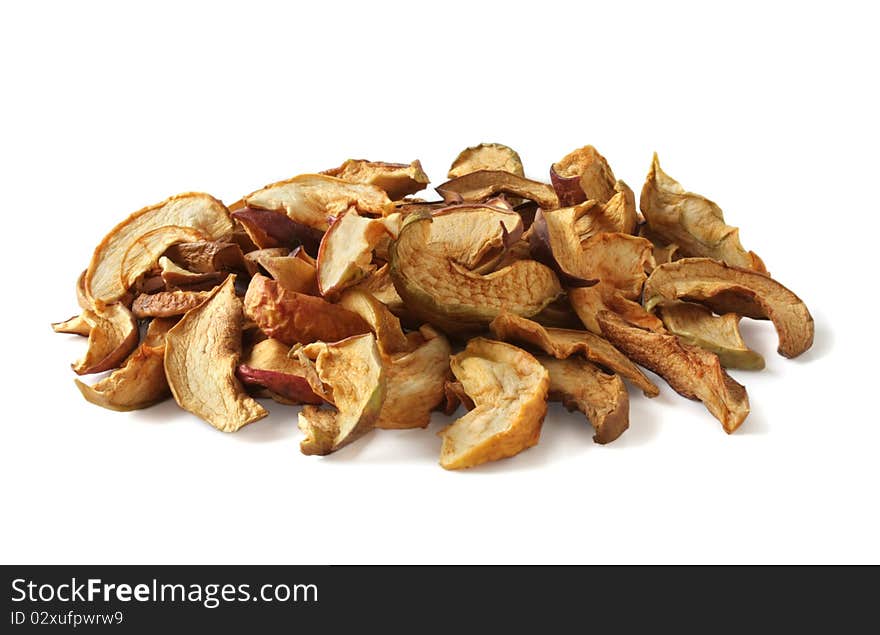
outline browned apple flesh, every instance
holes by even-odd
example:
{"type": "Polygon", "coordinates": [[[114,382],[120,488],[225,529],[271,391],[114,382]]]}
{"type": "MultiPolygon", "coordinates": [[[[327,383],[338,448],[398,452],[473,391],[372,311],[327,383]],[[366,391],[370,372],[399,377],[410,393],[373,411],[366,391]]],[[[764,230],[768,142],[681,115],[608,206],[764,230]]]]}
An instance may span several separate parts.
{"type": "Polygon", "coordinates": [[[389,163],[349,159],[338,167],[321,172],[323,174],[335,177],[351,183],[363,184],[376,186],[384,190],[391,200],[397,201],[423,190],[430,182],[419,161],[415,160],[409,164],[389,163]]]}
{"type": "Polygon", "coordinates": [[[483,143],[476,146],[467,148],[460,153],[451,165],[447,175],[450,180],[474,172],[488,170],[508,172],[524,178],[524,171],[522,162],[518,153],[506,145],[495,143],[483,143]]]}
{"type": "Polygon", "coordinates": [[[453,179],[435,188],[438,193],[448,202],[452,203],[465,202],[483,202],[499,194],[506,194],[534,201],[543,209],[553,209],[559,206],[559,202],[555,192],[550,185],[531,180],[509,172],[497,170],[480,170],[453,179]]]}

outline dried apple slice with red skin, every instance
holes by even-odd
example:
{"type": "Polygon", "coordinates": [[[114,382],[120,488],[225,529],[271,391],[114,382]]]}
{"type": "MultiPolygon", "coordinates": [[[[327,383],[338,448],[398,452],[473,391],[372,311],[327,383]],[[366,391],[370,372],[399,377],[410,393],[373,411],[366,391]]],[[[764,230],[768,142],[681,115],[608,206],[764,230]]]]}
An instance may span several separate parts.
{"type": "Polygon", "coordinates": [[[382,189],[373,185],[350,183],[338,178],[317,174],[305,174],[272,184],[248,195],[244,198],[247,208],[268,210],[285,213],[291,220],[323,232],[329,228],[329,219],[339,216],[352,206],[365,215],[386,216],[394,211],[394,205],[382,189]]]}
{"type": "Polygon", "coordinates": [[[641,193],[640,207],[651,230],[668,244],[677,244],[681,255],[691,257],[705,257],[715,259],[731,265],[766,273],[766,266],[754,252],[746,252],[740,241],[738,228],[726,225],[721,208],[712,201],[700,195],[685,191],[680,183],[670,177],[661,169],[656,152],[652,164],[641,193]]]}
{"type": "Polygon", "coordinates": [[[615,177],[606,159],[590,144],[570,153],[552,165],[550,171],[550,179],[562,206],[573,206],[588,200],[595,200],[604,203],[614,196],[615,177]]]}
{"type": "Polygon", "coordinates": [[[739,328],[740,316],[732,313],[721,315],[714,315],[710,309],[702,305],[685,302],[676,302],[658,306],[657,309],[667,330],[689,344],[701,347],[717,354],[723,367],[750,370],[759,370],[764,368],[765,364],[763,357],[758,353],[748,348],[742,338],[739,328]]]}
{"type": "Polygon", "coordinates": [[[347,182],[374,185],[384,190],[390,199],[396,201],[423,190],[430,182],[418,159],[408,164],[377,162],[349,159],[337,168],[323,171],[322,174],[339,178],[347,182]]]}
{"type": "Polygon", "coordinates": [[[132,312],[136,318],[163,318],[182,315],[188,311],[198,306],[211,294],[207,291],[185,291],[177,290],[160,292],[153,294],[142,294],[136,297],[132,305],[132,312]]]}
{"type": "Polygon", "coordinates": [[[278,340],[269,338],[254,345],[238,366],[235,374],[242,383],[248,386],[260,386],[285,399],[288,403],[299,404],[321,404],[325,401],[314,393],[306,376],[307,371],[302,362],[288,356],[289,347],[278,340]]]}
{"type": "MultiPolygon", "coordinates": [[[[432,231],[433,223],[431,217],[411,216],[406,220],[398,238],[392,245],[391,252],[390,273],[396,289],[409,311],[424,322],[428,322],[448,333],[460,333],[482,328],[504,309],[527,317],[538,313],[562,293],[562,289],[554,273],[544,265],[530,260],[518,261],[509,266],[486,275],[471,272],[448,257],[444,237],[432,231]]],[[[466,224],[468,214],[458,215],[466,224]]]]}
{"type": "Polygon", "coordinates": [[[499,194],[506,194],[534,201],[543,209],[554,209],[559,206],[558,199],[552,187],[549,185],[528,179],[509,172],[494,170],[480,170],[455,178],[435,188],[437,192],[445,200],[451,203],[468,202],[481,202],[489,199],[499,194]]]}
{"type": "Polygon", "coordinates": [[[245,315],[252,320],[268,335],[289,345],[319,341],[335,342],[352,336],[370,332],[369,325],[357,315],[340,306],[332,304],[321,298],[286,290],[271,279],[259,274],[252,278],[244,300],[245,315]]]}
{"type": "Polygon", "coordinates": [[[549,378],[547,371],[532,355],[510,344],[478,337],[470,340],[464,351],[453,356],[450,362],[453,373],[475,405],[473,409],[439,433],[442,439],[440,465],[446,469],[461,469],[512,456],[538,443],[542,424],[546,413],[549,378]]]}
{"type": "Polygon", "coordinates": [[[122,265],[128,250],[136,241],[149,232],[170,225],[185,227],[198,231],[207,240],[217,240],[232,232],[233,224],[226,208],[220,201],[209,195],[198,193],[188,193],[172,197],[160,203],[139,210],[117,225],[101,242],[95,250],[83,281],[84,294],[90,307],[100,308],[121,299],[127,290],[122,281],[122,265]]]}
{"type": "Polygon", "coordinates": [[[519,154],[514,150],[506,145],[495,143],[482,143],[476,146],[468,147],[460,153],[453,162],[448,172],[448,178],[452,179],[481,170],[496,170],[509,172],[522,177],[524,176],[524,168],[519,154]]]}
{"type": "Polygon", "coordinates": [[[138,342],[138,328],[134,317],[127,307],[118,302],[93,311],[87,310],[83,312],[82,317],[91,327],[88,336],[88,349],[85,355],[71,366],[78,375],[98,373],[118,367],[135,348],[138,342]]]}
{"type": "Polygon", "coordinates": [[[561,401],[569,411],[577,410],[585,414],[595,431],[593,441],[599,444],[607,444],[619,438],[629,427],[629,401],[628,394],[621,378],[614,374],[607,374],[588,361],[578,358],[559,359],[541,356],[537,358],[549,374],[549,385],[548,400],[553,401],[561,401]]]}
{"type": "Polygon", "coordinates": [[[353,337],[331,344],[321,342],[309,346],[315,353],[315,368],[321,381],[331,388],[336,410],[320,409],[314,406],[304,406],[299,415],[299,426],[305,435],[300,445],[301,453],[309,455],[326,455],[339,449],[363,436],[374,428],[385,399],[386,383],[386,372],[373,333],[353,337]]]}
{"type": "Polygon", "coordinates": [[[197,241],[186,243],[180,243],[170,246],[163,255],[167,257],[180,267],[196,273],[209,273],[221,271],[238,271],[245,272],[251,275],[256,272],[245,259],[241,246],[235,242],[213,241],[197,241]]]}
{"type": "Polygon", "coordinates": [[[380,219],[359,216],[355,208],[350,208],[335,220],[325,234],[319,247],[317,261],[317,279],[319,292],[324,296],[333,296],[345,288],[355,284],[375,270],[372,260],[373,251],[381,239],[387,235],[395,239],[400,229],[401,217],[396,213],[380,219]]]}
{"type": "Polygon", "coordinates": [[[733,313],[756,319],[771,319],[779,337],[778,354],[791,358],[800,355],[812,346],[814,334],[814,323],[811,314],[801,299],[783,285],[764,274],[747,269],[732,266],[707,258],[687,258],[659,266],[652,272],[645,284],[644,295],[644,304],[648,311],[661,304],[678,300],[691,301],[706,305],[718,314],[733,313]]]}
{"type": "Polygon", "coordinates": [[[171,395],[165,374],[164,366],[165,334],[175,324],[177,320],[160,318],[151,320],[143,343],[127,358],[122,366],[93,385],[88,385],[79,380],[75,380],[76,385],[85,399],[94,404],[114,411],[128,411],[146,408],[167,398],[171,395]]]}
{"type": "Polygon", "coordinates": [[[187,312],[166,335],[164,366],[170,389],[177,403],[184,409],[201,418],[220,431],[232,432],[267,415],[267,411],[247,394],[235,374],[241,353],[242,320],[242,303],[235,293],[235,274],[230,274],[222,285],[215,288],[201,305],[187,312]]]}
{"type": "Polygon", "coordinates": [[[730,377],[723,369],[717,355],[698,347],[687,344],[673,335],[645,330],[631,324],[609,311],[599,312],[598,320],[603,332],[608,339],[634,361],[658,374],[677,392],[687,398],[700,400],[721,423],[726,433],[732,433],[742,424],[749,412],[749,403],[745,388],[730,377]]]}
{"type": "Polygon", "coordinates": [[[295,245],[300,244],[312,253],[316,253],[325,230],[317,228],[292,220],[282,211],[261,209],[246,207],[232,213],[232,217],[239,223],[255,245],[261,249],[280,247],[290,248],[295,245]]]}
{"type": "Polygon", "coordinates": [[[587,331],[552,328],[546,328],[533,321],[505,312],[496,317],[490,325],[491,332],[498,339],[529,344],[558,359],[566,359],[579,353],[590,361],[600,365],[626,378],[643,391],[647,397],[656,397],[660,390],[624,355],[609,342],[600,336],[587,331]]]}

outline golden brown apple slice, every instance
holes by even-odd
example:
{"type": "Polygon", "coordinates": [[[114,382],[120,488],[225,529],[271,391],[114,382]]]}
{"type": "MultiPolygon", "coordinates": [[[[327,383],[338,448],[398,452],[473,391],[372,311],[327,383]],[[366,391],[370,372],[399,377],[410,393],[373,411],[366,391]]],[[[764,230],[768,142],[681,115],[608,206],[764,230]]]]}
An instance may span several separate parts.
{"type": "Polygon", "coordinates": [[[179,266],[189,271],[197,273],[209,273],[221,271],[241,271],[252,275],[257,272],[244,258],[241,246],[235,242],[213,241],[197,241],[186,243],[180,243],[170,246],[163,255],[169,258],[179,266]]]}
{"type": "Polygon", "coordinates": [[[257,252],[253,252],[255,261],[283,288],[289,291],[311,295],[318,295],[317,278],[317,270],[315,265],[304,259],[293,255],[275,255],[271,253],[265,253],[270,250],[261,250],[257,252]]]}
{"type": "Polygon", "coordinates": [[[180,242],[190,242],[200,240],[205,237],[200,231],[189,227],[169,225],[155,229],[144,234],[132,243],[125,252],[120,268],[121,282],[124,288],[129,289],[141,275],[156,268],[159,260],[168,247],[180,242]]]}
{"type": "Polygon", "coordinates": [[[291,220],[323,232],[329,228],[329,219],[340,215],[353,206],[362,214],[383,216],[394,212],[394,205],[382,189],[373,185],[352,183],[331,176],[316,174],[303,174],[287,180],[271,184],[246,196],[243,200],[248,208],[284,212],[291,220]]]}
{"type": "Polygon", "coordinates": [[[170,393],[164,369],[165,333],[176,323],[176,319],[157,318],[150,322],[143,342],[125,361],[123,365],[93,385],[88,385],[78,379],[74,381],[85,399],[94,404],[114,411],[129,411],[148,407],[169,397],[170,393]]]}
{"type": "Polygon", "coordinates": [[[373,333],[353,337],[331,344],[320,342],[309,345],[307,354],[314,357],[316,370],[320,379],[332,392],[335,410],[306,405],[299,414],[299,426],[305,435],[300,447],[303,454],[312,455],[326,455],[356,440],[374,428],[385,398],[386,375],[382,360],[373,333]]]}
{"type": "Polygon", "coordinates": [[[224,280],[228,272],[222,272],[198,273],[190,271],[179,266],[167,257],[161,256],[158,263],[161,271],[160,276],[168,290],[181,290],[196,291],[209,290],[224,280]]]}
{"type": "MultiPolygon", "coordinates": [[[[396,289],[409,311],[424,322],[428,322],[447,332],[462,332],[483,327],[504,309],[526,317],[537,314],[563,292],[558,280],[548,267],[532,260],[522,260],[502,269],[483,275],[468,270],[448,256],[447,242],[454,245],[466,231],[435,231],[432,218],[423,216],[410,216],[405,222],[398,238],[391,246],[391,276],[396,289]]],[[[467,226],[469,214],[458,214],[457,221],[467,226]]]]}
{"type": "Polygon", "coordinates": [[[543,209],[554,209],[558,207],[559,203],[555,192],[550,185],[531,180],[509,172],[497,170],[479,170],[453,179],[435,188],[444,200],[451,203],[468,202],[483,202],[499,194],[506,194],[534,201],[543,209]]]}
{"type": "Polygon", "coordinates": [[[359,216],[355,208],[350,208],[335,220],[324,235],[319,248],[317,260],[317,279],[319,292],[325,297],[332,296],[347,287],[355,284],[375,270],[372,260],[373,252],[380,240],[387,235],[395,239],[400,231],[401,217],[396,213],[378,219],[359,216]]]}
{"type": "Polygon", "coordinates": [[[621,316],[629,322],[650,330],[661,332],[665,330],[660,319],[645,310],[641,304],[625,297],[610,284],[601,282],[591,287],[572,288],[568,290],[568,297],[572,307],[587,330],[597,334],[602,334],[598,321],[598,314],[603,311],[611,311],[621,316]]]}
{"type": "Polygon", "coordinates": [[[684,397],[702,401],[706,407],[722,424],[725,431],[730,434],[740,426],[749,413],[749,403],[745,388],[730,377],[724,370],[715,354],[684,342],[673,335],[645,330],[631,324],[615,314],[604,310],[597,318],[604,334],[615,346],[636,362],[662,376],[673,389],[684,397]]]}
{"type": "Polygon", "coordinates": [[[698,302],[707,306],[718,314],[733,313],[756,319],[770,319],[776,328],[779,339],[778,353],[786,357],[796,357],[810,348],[813,342],[814,332],[813,318],[803,301],[786,287],[764,274],[729,265],[707,258],[686,258],[657,267],[645,283],[644,304],[648,311],[661,304],[682,300],[698,302]]]}
{"type": "Polygon", "coordinates": [[[546,413],[549,379],[547,371],[532,355],[510,344],[478,337],[470,340],[464,351],[451,357],[451,370],[476,406],[441,432],[442,443],[440,465],[446,469],[461,469],[512,456],[538,443],[542,424],[546,413]]]}
{"type": "Polygon", "coordinates": [[[345,291],[340,298],[339,305],[359,316],[368,324],[376,336],[379,348],[383,355],[392,355],[409,351],[412,347],[402,329],[399,319],[379,300],[367,291],[361,289],[353,288],[345,291]]]}
{"type": "Polygon", "coordinates": [[[520,215],[507,206],[497,206],[497,199],[484,204],[476,205],[472,204],[454,205],[438,211],[432,214],[432,233],[442,237],[447,257],[469,270],[478,273],[488,273],[494,270],[509,248],[519,240],[523,232],[523,223],[520,215]]]}
{"type": "Polygon", "coordinates": [[[615,194],[614,188],[616,181],[614,174],[606,159],[591,144],[573,151],[551,166],[550,178],[562,206],[573,206],[588,200],[593,200],[603,203],[609,201],[615,194]]]}
{"type": "Polygon", "coordinates": [[[93,327],[82,313],[62,322],[52,323],[53,332],[59,333],[74,334],[88,337],[93,327]]]}
{"type": "Polygon", "coordinates": [[[300,360],[289,356],[289,347],[278,340],[268,338],[255,344],[241,361],[236,370],[236,375],[241,382],[248,386],[260,386],[266,388],[275,396],[281,396],[288,404],[322,404],[324,400],[312,390],[310,383],[306,376],[309,371],[300,360]]]}
{"type": "Polygon", "coordinates": [[[522,162],[518,153],[506,145],[495,143],[483,143],[476,146],[467,148],[457,155],[448,172],[448,178],[452,179],[475,172],[488,170],[508,172],[524,178],[524,170],[522,162]]]}
{"type": "Polygon", "coordinates": [[[260,249],[283,247],[288,249],[298,243],[315,254],[325,230],[317,228],[292,220],[287,215],[284,210],[270,210],[245,207],[232,212],[232,216],[243,229],[253,244],[260,249]]]}
{"type": "Polygon", "coordinates": [[[605,339],[595,334],[585,331],[555,328],[546,328],[531,320],[505,312],[503,312],[489,325],[493,335],[501,340],[514,341],[529,344],[558,359],[566,359],[574,355],[581,354],[588,360],[598,364],[628,379],[650,397],[659,395],[659,389],[624,355],[605,339]]]}
{"type": "Polygon", "coordinates": [[[640,207],[651,230],[668,244],[677,244],[682,256],[705,257],[716,259],[731,265],[745,268],[760,272],[767,272],[764,264],[754,252],[747,252],[740,242],[738,229],[725,223],[722,211],[714,202],[702,196],[686,191],[680,183],[670,177],[660,168],[659,160],[655,152],[651,168],[641,193],[640,207]]]}
{"type": "Polygon", "coordinates": [[[578,410],[585,414],[595,431],[593,439],[595,443],[606,444],[618,439],[629,427],[629,403],[628,394],[622,380],[616,374],[607,374],[588,361],[578,358],[558,359],[547,357],[537,357],[539,361],[549,373],[549,389],[548,398],[552,401],[561,401],[569,411],[578,410]]]}
{"type": "Polygon", "coordinates": [[[430,182],[428,177],[423,170],[420,162],[416,160],[408,164],[377,162],[349,159],[338,167],[321,172],[323,174],[335,177],[351,183],[373,185],[383,189],[391,200],[397,201],[423,190],[430,182]]]}
{"type": "Polygon", "coordinates": [[[214,289],[204,303],[186,313],[166,335],[164,368],[172,394],[182,408],[198,416],[219,430],[230,433],[267,415],[267,411],[246,393],[235,374],[241,353],[242,305],[234,290],[235,274],[230,274],[224,283],[214,289]]]}
{"type": "Polygon", "coordinates": [[[196,231],[207,240],[217,240],[232,232],[233,225],[226,207],[218,200],[208,194],[188,193],[172,197],[160,203],[142,209],[134,213],[108,233],[95,250],[83,281],[84,294],[89,305],[98,308],[118,300],[128,291],[122,279],[122,266],[129,248],[143,236],[151,231],[167,226],[186,227],[196,231]]]}
{"type": "Polygon", "coordinates": [[[639,227],[638,235],[651,241],[653,246],[654,266],[658,266],[672,261],[680,257],[678,253],[678,245],[674,243],[669,244],[650,229],[646,222],[639,227]]]}
{"type": "Polygon", "coordinates": [[[84,356],[72,365],[73,370],[80,375],[98,373],[118,367],[137,345],[138,339],[138,327],[130,310],[121,303],[115,303],[96,310],[85,310],[81,317],[90,327],[88,335],[88,349],[84,356]]]}
{"type": "Polygon", "coordinates": [[[765,363],[763,357],[758,353],[748,348],[742,338],[739,328],[740,316],[730,313],[718,316],[713,314],[711,310],[701,305],[688,302],[675,302],[658,307],[661,319],[669,332],[678,336],[684,341],[715,353],[724,367],[752,370],[764,369],[765,363]]]}
{"type": "Polygon", "coordinates": [[[286,290],[271,279],[259,274],[252,278],[243,302],[246,316],[254,321],[265,334],[289,345],[319,341],[334,342],[351,336],[370,332],[370,328],[362,318],[342,307],[328,302],[322,298],[286,290]]]}
{"type": "Polygon", "coordinates": [[[203,303],[211,293],[207,291],[185,291],[178,290],[160,292],[153,294],[142,294],[136,297],[132,305],[132,313],[139,319],[148,317],[163,318],[181,315],[203,303]]]}

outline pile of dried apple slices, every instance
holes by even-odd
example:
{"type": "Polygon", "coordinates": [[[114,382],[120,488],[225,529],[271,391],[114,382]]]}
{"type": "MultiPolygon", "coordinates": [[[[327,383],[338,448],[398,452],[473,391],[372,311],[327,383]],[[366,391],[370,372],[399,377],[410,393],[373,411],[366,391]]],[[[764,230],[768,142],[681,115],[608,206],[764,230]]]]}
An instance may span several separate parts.
{"type": "Polygon", "coordinates": [[[779,354],[795,358],[812,346],[814,323],[803,301],[769,275],[760,257],[742,247],[737,228],[726,225],[721,209],[708,198],[689,192],[662,170],[655,155],[637,206],[635,194],[591,145],[575,150],[550,167],[550,184],[526,179],[519,154],[501,143],[468,147],[455,159],[433,202],[413,197],[430,183],[419,162],[400,164],[350,160],[336,168],[267,185],[229,206],[205,193],[184,193],[133,213],[104,236],[76,285],[80,314],[53,326],[55,331],[88,337],[87,352],[71,366],[79,376],[105,373],[95,383],[75,382],[85,399],[100,406],[121,411],[145,408],[169,397],[219,430],[232,433],[268,414],[256,397],[297,405],[302,453],[326,455],[376,429],[426,428],[435,409],[451,415],[461,406],[467,412],[441,432],[440,465],[453,470],[512,456],[538,443],[549,400],[583,413],[601,444],[612,442],[630,427],[627,383],[653,398],[660,390],[639,367],[652,370],[684,397],[700,400],[731,434],[750,413],[747,392],[724,369],[762,369],[765,360],[744,342],[738,327],[741,317],[771,320],[779,335],[779,354]]]}

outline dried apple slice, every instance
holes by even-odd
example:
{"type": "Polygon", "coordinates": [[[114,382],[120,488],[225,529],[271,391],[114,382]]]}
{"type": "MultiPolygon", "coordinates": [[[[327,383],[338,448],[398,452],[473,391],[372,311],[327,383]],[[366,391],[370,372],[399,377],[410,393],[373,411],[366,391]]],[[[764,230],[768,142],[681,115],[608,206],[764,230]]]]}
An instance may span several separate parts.
{"type": "Polygon", "coordinates": [[[641,304],[625,297],[609,283],[600,282],[594,286],[568,289],[569,302],[586,329],[597,334],[602,334],[598,321],[598,313],[609,310],[621,316],[629,322],[650,330],[662,332],[664,328],[660,319],[645,310],[641,304]]]}
{"type": "Polygon", "coordinates": [[[292,255],[274,255],[266,252],[270,250],[261,250],[255,253],[254,260],[283,288],[290,291],[312,295],[318,295],[317,278],[317,270],[315,265],[299,257],[292,255]]]}
{"type": "Polygon", "coordinates": [[[482,202],[502,193],[534,201],[543,209],[554,209],[559,206],[557,197],[553,189],[550,185],[527,179],[509,172],[497,170],[480,170],[453,179],[435,188],[444,200],[451,203],[468,202],[482,202]]]}
{"type": "Polygon", "coordinates": [[[670,262],[679,257],[677,244],[669,244],[650,229],[646,222],[639,227],[638,235],[651,241],[653,248],[654,267],[670,262]]]}
{"type": "MultiPolygon", "coordinates": [[[[527,260],[518,261],[509,266],[486,275],[471,272],[448,257],[447,237],[452,244],[465,232],[456,232],[450,236],[435,230],[431,217],[411,216],[406,220],[398,238],[391,246],[391,276],[395,287],[409,310],[424,322],[428,322],[447,332],[461,332],[485,326],[504,309],[527,317],[537,314],[563,292],[553,271],[538,262],[527,260]]],[[[459,214],[459,221],[466,224],[469,214],[459,214]]]]}
{"type": "Polygon", "coordinates": [[[745,388],[730,377],[724,370],[715,354],[684,342],[673,335],[645,330],[631,324],[610,311],[601,311],[597,318],[604,334],[615,346],[636,362],[658,374],[677,392],[686,398],[701,400],[706,407],[722,424],[725,431],[730,434],[740,426],[749,413],[749,403],[745,388]]]}
{"type": "Polygon", "coordinates": [[[141,275],[156,268],[158,261],[167,248],[176,243],[197,241],[203,239],[204,235],[198,230],[188,227],[170,225],[155,229],[144,234],[132,243],[125,252],[120,268],[121,282],[124,288],[129,289],[141,275]]]}
{"type": "Polygon", "coordinates": [[[478,337],[471,339],[464,351],[451,357],[451,370],[476,406],[441,432],[442,443],[440,465],[446,469],[461,469],[512,456],[538,443],[547,407],[546,401],[549,385],[548,372],[532,355],[510,344],[478,337]]]}
{"type": "Polygon", "coordinates": [[[274,281],[257,273],[250,282],[244,301],[245,314],[268,336],[280,340],[286,344],[307,343],[318,341],[335,342],[354,335],[368,333],[370,328],[362,318],[342,307],[328,302],[321,298],[286,290],[274,281]]]}
{"type": "Polygon", "coordinates": [[[340,298],[339,305],[361,317],[370,327],[376,336],[379,348],[383,355],[391,355],[409,351],[411,346],[401,327],[399,319],[379,300],[367,291],[360,289],[352,288],[345,291],[340,298]]]}
{"type": "Polygon", "coordinates": [[[52,323],[53,332],[59,333],[74,334],[87,337],[91,333],[92,326],[82,313],[62,322],[52,323]]]}
{"type": "Polygon", "coordinates": [[[144,341],[125,361],[123,365],[93,385],[89,385],[79,380],[75,380],[76,385],[85,399],[94,404],[114,411],[129,411],[148,407],[165,399],[171,395],[165,373],[164,366],[165,334],[176,323],[175,319],[158,318],[151,321],[147,329],[144,341]]]}
{"type": "Polygon", "coordinates": [[[574,355],[581,354],[588,360],[598,364],[628,379],[650,397],[659,395],[659,389],[624,355],[605,339],[595,334],[585,331],[554,328],[546,328],[536,322],[505,312],[496,317],[490,325],[491,332],[498,339],[529,344],[558,359],[566,359],[574,355]]]}
{"type": "Polygon", "coordinates": [[[687,302],[674,302],[658,307],[661,319],[669,332],[678,336],[686,343],[700,347],[715,353],[724,367],[752,370],[764,369],[765,363],[763,357],[758,353],[748,348],[742,338],[739,328],[740,316],[730,313],[718,316],[713,314],[711,310],[701,305],[687,302]]]}
{"type": "Polygon", "coordinates": [[[588,200],[595,200],[603,203],[610,200],[615,194],[614,188],[616,179],[607,161],[591,144],[573,151],[551,166],[550,178],[562,206],[573,206],[588,200]]]}
{"type": "Polygon", "coordinates": [[[311,389],[311,385],[306,375],[309,371],[299,359],[289,357],[289,347],[276,339],[268,338],[255,344],[241,361],[236,370],[236,375],[241,382],[248,386],[262,386],[291,404],[321,404],[325,401],[311,389]]]}
{"type": "Polygon", "coordinates": [[[386,236],[396,238],[400,229],[401,219],[400,215],[395,213],[380,219],[361,217],[354,208],[350,208],[335,220],[325,234],[319,248],[317,260],[317,279],[319,292],[324,296],[332,296],[347,287],[355,284],[375,270],[372,260],[373,251],[381,239],[386,236]]]}
{"type": "Polygon", "coordinates": [[[495,143],[483,143],[476,146],[467,148],[460,153],[453,162],[448,172],[448,178],[452,179],[475,172],[488,170],[508,172],[524,178],[524,170],[522,162],[518,153],[506,145],[495,143]]]}
{"type": "Polygon", "coordinates": [[[362,214],[383,216],[394,212],[394,205],[382,189],[373,185],[350,183],[338,178],[317,174],[303,174],[287,180],[271,184],[246,196],[244,200],[248,208],[283,212],[293,221],[323,232],[329,229],[329,217],[337,217],[353,206],[362,214]]]}
{"type": "Polygon", "coordinates": [[[442,236],[448,257],[467,269],[476,273],[490,273],[504,256],[508,248],[519,240],[523,232],[523,225],[521,216],[508,207],[495,206],[495,200],[483,205],[454,205],[434,213],[432,217],[433,223],[432,232],[442,236]]]}
{"type": "Polygon", "coordinates": [[[374,428],[385,398],[386,374],[375,338],[372,333],[353,337],[331,344],[320,342],[309,346],[315,353],[315,367],[320,380],[331,389],[336,410],[320,409],[314,406],[305,406],[299,414],[299,427],[305,435],[300,446],[303,455],[326,455],[356,440],[374,428]]]}
{"type": "Polygon", "coordinates": [[[466,410],[471,410],[475,407],[472,399],[467,395],[460,381],[447,381],[444,385],[445,403],[443,409],[444,414],[448,416],[452,414],[457,410],[459,405],[463,405],[466,410]]]}
{"type": "Polygon", "coordinates": [[[578,358],[558,359],[547,357],[537,357],[539,361],[549,373],[549,400],[562,402],[569,411],[578,410],[585,414],[595,431],[593,439],[595,443],[606,444],[618,439],[629,427],[629,403],[628,394],[621,378],[614,374],[607,374],[588,361],[578,358]]]}
{"type": "Polygon", "coordinates": [[[182,408],[198,416],[220,431],[233,432],[250,423],[266,416],[268,412],[246,393],[235,375],[241,352],[242,316],[242,305],[234,290],[235,274],[230,274],[224,283],[214,289],[204,303],[186,313],[183,317],[166,335],[164,368],[172,394],[182,408]]]}
{"type": "Polygon", "coordinates": [[[430,182],[419,161],[415,160],[409,164],[388,163],[348,159],[339,167],[321,172],[323,174],[338,178],[351,183],[374,185],[384,190],[390,199],[397,201],[424,189],[430,182]]]}
{"type": "Polygon", "coordinates": [[[85,310],[82,315],[83,319],[90,327],[88,335],[88,349],[84,356],[72,365],[73,370],[80,375],[98,373],[118,367],[137,345],[138,339],[138,327],[130,310],[121,303],[115,303],[96,310],[85,310]]]}
{"type": "Polygon", "coordinates": [[[235,242],[212,241],[197,241],[186,243],[180,243],[170,246],[163,255],[169,258],[177,265],[189,271],[197,273],[209,273],[221,271],[243,271],[252,275],[256,272],[245,260],[241,246],[235,242]]]}
{"type": "Polygon", "coordinates": [[[715,203],[704,197],[684,190],[680,183],[670,177],[660,168],[659,160],[655,152],[651,168],[641,193],[640,207],[651,230],[668,244],[677,244],[682,256],[707,257],[722,261],[728,264],[766,273],[765,265],[754,252],[747,252],[740,242],[738,229],[725,223],[722,211],[715,203]]]}
{"type": "Polygon", "coordinates": [[[289,248],[296,244],[300,244],[313,253],[317,253],[317,249],[325,230],[307,225],[290,219],[283,210],[268,210],[245,207],[232,213],[232,217],[240,224],[250,239],[258,248],[263,249],[281,247],[289,248]]]}
{"type": "Polygon", "coordinates": [[[129,248],[144,235],[156,229],[167,226],[187,227],[199,232],[206,240],[217,240],[232,232],[233,225],[226,207],[218,200],[208,194],[188,193],[172,197],[160,203],[141,209],[116,226],[101,242],[95,250],[83,281],[84,293],[89,304],[99,308],[117,301],[125,294],[127,289],[122,280],[122,266],[129,248]]]}
{"type": "Polygon", "coordinates": [[[449,360],[451,349],[447,338],[429,327],[422,327],[421,332],[423,342],[412,350],[391,355],[386,359],[387,377],[387,392],[376,427],[384,429],[398,429],[423,428],[430,423],[431,412],[445,399],[445,385],[450,376],[449,360]]]}
{"type": "Polygon", "coordinates": [[[210,291],[185,291],[177,290],[160,292],[153,294],[142,294],[136,297],[132,305],[132,312],[137,319],[150,317],[163,318],[181,315],[203,303],[210,296],[210,291]]]}
{"type": "Polygon", "coordinates": [[[729,265],[707,258],[686,258],[657,267],[645,283],[644,304],[648,311],[661,304],[681,300],[700,302],[719,314],[733,313],[757,319],[771,319],[779,337],[778,353],[786,357],[796,357],[810,348],[813,342],[814,332],[813,318],[803,301],[787,288],[767,275],[729,265]]]}
{"type": "Polygon", "coordinates": [[[643,286],[647,278],[646,269],[653,268],[653,245],[646,239],[622,233],[599,233],[588,238],[582,244],[582,254],[580,260],[583,270],[603,283],[611,286],[624,298],[635,300],[641,297],[643,286]]]}
{"type": "Polygon", "coordinates": [[[165,285],[166,289],[171,290],[181,289],[190,291],[209,290],[225,279],[227,272],[196,273],[181,267],[165,256],[161,256],[158,263],[161,271],[160,275],[165,285]]]}

